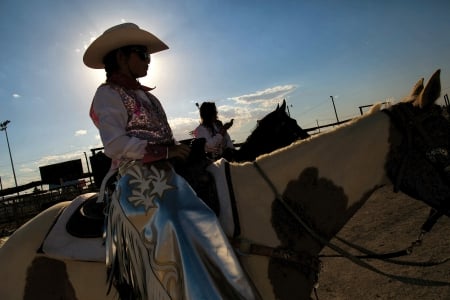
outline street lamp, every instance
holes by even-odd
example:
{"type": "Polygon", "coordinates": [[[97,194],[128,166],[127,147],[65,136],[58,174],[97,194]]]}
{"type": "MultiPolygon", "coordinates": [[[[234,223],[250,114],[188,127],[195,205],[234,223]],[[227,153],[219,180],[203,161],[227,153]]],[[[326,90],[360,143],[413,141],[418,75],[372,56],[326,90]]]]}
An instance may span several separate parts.
{"type": "Polygon", "coordinates": [[[7,126],[9,122],[10,124],[10,120],[3,121],[5,122],[0,123],[0,131],[5,131],[5,132],[7,143],[10,158],[13,174],[16,188],[17,187],[18,187],[16,176],[15,172],[14,167],[13,161],[10,148],[8,136],[7,131],[7,126]]]}
{"type": "Polygon", "coordinates": [[[337,123],[339,123],[338,115],[336,109],[334,101],[333,96],[330,96],[330,97],[332,101],[333,106],[336,117],[337,123]]]}

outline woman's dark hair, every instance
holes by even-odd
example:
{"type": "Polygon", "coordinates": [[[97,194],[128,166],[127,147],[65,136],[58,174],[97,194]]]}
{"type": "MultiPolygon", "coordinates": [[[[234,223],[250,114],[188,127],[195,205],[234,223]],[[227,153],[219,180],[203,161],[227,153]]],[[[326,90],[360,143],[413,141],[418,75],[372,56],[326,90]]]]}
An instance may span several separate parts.
{"type": "Polygon", "coordinates": [[[214,127],[214,123],[217,121],[217,110],[216,106],[214,102],[203,102],[200,107],[200,116],[202,120],[202,125],[208,128],[209,128],[212,132],[213,137],[216,133],[216,131],[214,127]]]}
{"type": "Polygon", "coordinates": [[[119,49],[115,49],[107,54],[103,59],[104,66],[107,80],[108,80],[113,73],[119,69],[119,66],[116,58],[118,53],[119,49]]]}
{"type": "Polygon", "coordinates": [[[212,122],[216,119],[217,113],[217,111],[216,106],[214,102],[203,102],[200,107],[200,116],[203,122],[203,123],[207,123],[212,124],[212,122]]]}

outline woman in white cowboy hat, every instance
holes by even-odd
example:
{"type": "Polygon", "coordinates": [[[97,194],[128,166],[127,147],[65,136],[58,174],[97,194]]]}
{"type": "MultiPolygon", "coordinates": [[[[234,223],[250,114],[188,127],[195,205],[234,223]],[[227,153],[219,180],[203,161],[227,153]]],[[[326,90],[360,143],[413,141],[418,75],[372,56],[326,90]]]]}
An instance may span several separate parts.
{"type": "Polygon", "coordinates": [[[174,171],[170,161],[174,159],[185,159],[189,153],[189,147],[176,143],[163,108],[158,99],[150,93],[151,89],[140,84],[136,79],[146,76],[151,54],[167,49],[167,45],[155,36],[131,23],[124,23],[108,29],[87,48],[83,60],[88,67],[98,69],[105,68],[107,81],[97,89],[91,106],[90,115],[94,123],[98,127],[106,155],[112,159],[112,170],[118,170],[118,179],[108,209],[106,236],[107,266],[114,275],[113,281],[124,299],[221,299],[225,298],[242,299],[254,299],[259,297],[243,271],[214,213],[197,196],[185,180],[174,171]]]}

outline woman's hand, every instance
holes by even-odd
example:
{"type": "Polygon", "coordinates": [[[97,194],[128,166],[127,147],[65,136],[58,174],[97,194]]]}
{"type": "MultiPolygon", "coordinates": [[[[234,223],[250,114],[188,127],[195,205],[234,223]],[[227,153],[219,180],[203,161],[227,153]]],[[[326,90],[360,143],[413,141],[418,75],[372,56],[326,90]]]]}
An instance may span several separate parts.
{"type": "Polygon", "coordinates": [[[230,121],[226,123],[220,128],[219,133],[224,136],[227,131],[233,124],[234,119],[231,119],[230,121]]]}
{"type": "Polygon", "coordinates": [[[231,120],[223,125],[223,127],[227,130],[233,125],[234,119],[231,119],[231,120]]]}

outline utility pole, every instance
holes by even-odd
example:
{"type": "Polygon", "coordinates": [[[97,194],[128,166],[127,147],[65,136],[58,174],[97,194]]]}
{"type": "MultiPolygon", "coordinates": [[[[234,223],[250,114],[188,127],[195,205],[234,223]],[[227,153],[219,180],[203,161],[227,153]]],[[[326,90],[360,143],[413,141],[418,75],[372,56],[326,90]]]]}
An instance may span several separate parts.
{"type": "MultiPolygon", "coordinates": [[[[2,181],[1,180],[1,175],[0,177],[0,191],[3,191],[2,181]]],[[[4,196],[2,196],[2,200],[4,200],[4,196]]]]}
{"type": "Polygon", "coordinates": [[[10,124],[10,120],[3,121],[5,122],[0,123],[0,131],[5,131],[5,132],[7,143],[9,153],[11,164],[12,169],[15,183],[16,189],[18,186],[15,172],[14,167],[13,161],[10,148],[8,136],[7,131],[7,126],[9,122],[10,124]]]}
{"type": "Polygon", "coordinates": [[[339,123],[338,115],[336,109],[334,101],[333,96],[330,96],[330,97],[332,101],[333,106],[336,117],[337,123],[339,123]]]}

